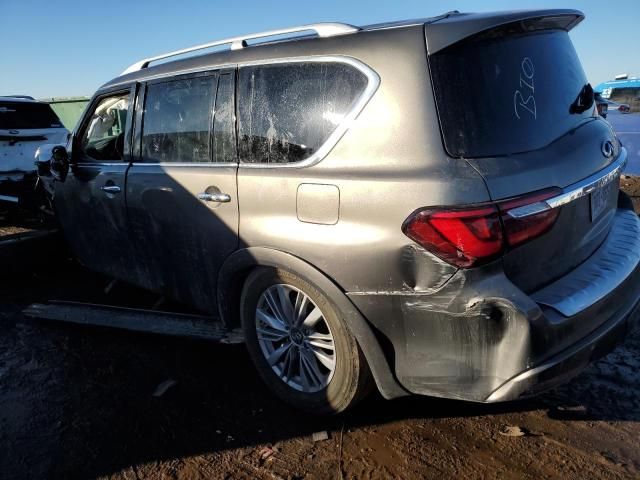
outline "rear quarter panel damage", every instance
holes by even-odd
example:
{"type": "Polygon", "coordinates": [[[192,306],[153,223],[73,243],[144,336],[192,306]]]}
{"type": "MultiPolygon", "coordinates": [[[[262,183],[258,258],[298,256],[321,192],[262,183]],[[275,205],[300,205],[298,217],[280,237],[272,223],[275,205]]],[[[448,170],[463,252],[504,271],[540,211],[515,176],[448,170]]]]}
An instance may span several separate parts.
{"type": "Polygon", "coordinates": [[[539,307],[514,286],[500,271],[499,265],[495,264],[490,272],[480,275],[476,270],[459,271],[439,289],[421,292],[386,292],[350,294],[350,298],[380,333],[389,339],[388,345],[394,345],[391,355],[398,379],[403,386],[414,393],[482,401],[496,388],[532,363],[531,331],[543,317],[539,307]]]}

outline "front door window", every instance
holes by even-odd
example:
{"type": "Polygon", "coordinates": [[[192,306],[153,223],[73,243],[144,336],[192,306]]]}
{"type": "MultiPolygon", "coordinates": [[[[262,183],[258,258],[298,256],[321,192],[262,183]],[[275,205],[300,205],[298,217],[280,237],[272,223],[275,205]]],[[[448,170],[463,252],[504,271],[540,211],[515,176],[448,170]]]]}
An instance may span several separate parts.
{"type": "Polygon", "coordinates": [[[80,148],[86,160],[101,161],[122,161],[124,157],[124,150],[127,116],[130,100],[130,92],[124,92],[101,99],[96,106],[85,128],[80,141],[80,148]]]}

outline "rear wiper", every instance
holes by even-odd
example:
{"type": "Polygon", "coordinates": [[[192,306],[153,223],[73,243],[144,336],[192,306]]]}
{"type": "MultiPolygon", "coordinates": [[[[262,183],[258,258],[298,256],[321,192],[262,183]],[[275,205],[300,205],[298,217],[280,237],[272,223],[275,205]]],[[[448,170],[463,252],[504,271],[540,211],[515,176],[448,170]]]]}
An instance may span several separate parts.
{"type": "Polygon", "coordinates": [[[570,105],[569,112],[571,114],[579,114],[584,112],[592,108],[594,101],[594,92],[592,87],[589,82],[583,86],[574,102],[570,105]]]}

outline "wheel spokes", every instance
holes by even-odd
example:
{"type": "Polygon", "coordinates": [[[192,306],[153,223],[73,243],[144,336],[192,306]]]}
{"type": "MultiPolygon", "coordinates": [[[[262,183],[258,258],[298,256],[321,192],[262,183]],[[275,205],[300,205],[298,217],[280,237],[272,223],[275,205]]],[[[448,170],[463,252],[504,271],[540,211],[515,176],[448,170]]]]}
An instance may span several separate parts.
{"type": "Polygon", "coordinates": [[[333,355],[329,355],[325,352],[320,349],[311,347],[311,351],[318,361],[323,365],[331,372],[335,366],[335,359],[333,355]]]}
{"type": "Polygon", "coordinates": [[[306,336],[308,344],[317,347],[334,351],[334,345],[333,338],[330,334],[326,334],[317,332],[312,332],[306,336]]]}
{"type": "Polygon", "coordinates": [[[272,329],[287,334],[287,326],[282,320],[267,313],[263,309],[257,308],[256,313],[257,319],[261,322],[265,324],[272,329]]]}
{"type": "Polygon", "coordinates": [[[283,379],[290,380],[294,377],[294,370],[296,361],[295,361],[298,354],[297,350],[293,348],[289,348],[286,353],[281,372],[281,376],[283,379]]]}
{"type": "Polygon", "coordinates": [[[302,292],[298,291],[297,293],[295,306],[294,309],[294,321],[296,326],[300,326],[303,319],[303,315],[305,314],[308,303],[308,297],[302,292]]]}
{"type": "Polygon", "coordinates": [[[316,392],[326,387],[330,382],[336,368],[334,339],[322,311],[305,293],[295,287],[284,284],[275,284],[263,291],[256,308],[256,336],[266,361],[281,380],[291,387],[304,392],[316,392]]]}
{"type": "Polygon", "coordinates": [[[302,326],[308,328],[312,328],[316,325],[319,320],[323,318],[322,313],[318,307],[314,306],[313,310],[305,317],[302,323],[302,326]]]}
{"type": "Polygon", "coordinates": [[[299,355],[298,358],[299,377],[300,377],[302,384],[302,390],[306,392],[310,390],[310,385],[308,375],[306,371],[305,370],[306,367],[304,363],[303,356],[304,355],[299,355]]]}
{"type": "Polygon", "coordinates": [[[266,340],[272,342],[278,342],[284,339],[288,336],[287,332],[272,328],[268,326],[264,328],[257,328],[256,331],[258,335],[261,339],[266,340]]]}
{"type": "Polygon", "coordinates": [[[314,356],[308,353],[308,351],[302,351],[301,355],[303,359],[304,371],[308,377],[308,382],[314,387],[322,383],[323,377],[316,360],[314,356]]]}
{"type": "Polygon", "coordinates": [[[282,345],[276,349],[268,356],[267,360],[271,366],[274,366],[283,355],[291,348],[292,344],[291,342],[287,342],[282,345]]]}
{"type": "Polygon", "coordinates": [[[266,302],[270,309],[273,313],[284,325],[288,325],[288,320],[280,305],[279,299],[275,297],[270,289],[265,291],[264,296],[266,302]]]}
{"type": "Polygon", "coordinates": [[[284,285],[276,285],[275,287],[277,292],[280,308],[285,320],[289,326],[294,326],[294,317],[293,306],[289,297],[289,292],[284,285]]]}

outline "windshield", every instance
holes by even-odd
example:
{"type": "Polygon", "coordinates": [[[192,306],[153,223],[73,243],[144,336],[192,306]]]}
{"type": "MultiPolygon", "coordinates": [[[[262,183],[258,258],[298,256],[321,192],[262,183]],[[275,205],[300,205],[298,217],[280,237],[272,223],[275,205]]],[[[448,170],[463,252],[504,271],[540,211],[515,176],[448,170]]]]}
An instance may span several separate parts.
{"type": "Polygon", "coordinates": [[[0,101],[0,129],[7,130],[62,128],[63,126],[59,119],[48,104],[25,102],[12,102],[0,101]]]}
{"type": "Polygon", "coordinates": [[[542,148],[593,116],[593,94],[567,32],[559,30],[547,30],[541,32],[495,36],[487,35],[463,41],[431,56],[430,65],[445,147],[449,155],[457,157],[482,157],[507,155],[542,148]]]}

